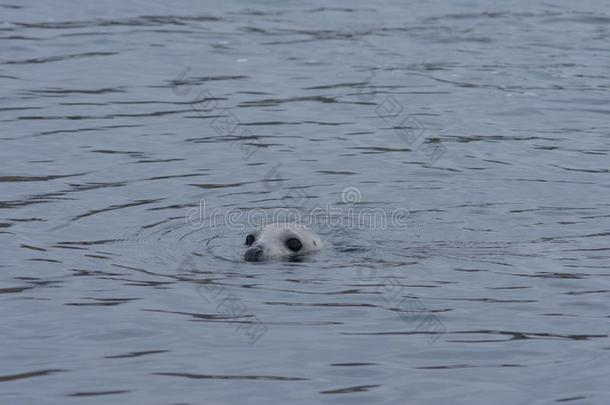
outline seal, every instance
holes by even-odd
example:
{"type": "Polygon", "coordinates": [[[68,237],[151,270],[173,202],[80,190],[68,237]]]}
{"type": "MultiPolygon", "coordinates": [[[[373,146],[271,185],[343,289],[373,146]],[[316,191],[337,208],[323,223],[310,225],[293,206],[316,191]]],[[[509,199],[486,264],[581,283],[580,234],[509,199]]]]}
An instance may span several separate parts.
{"type": "Polygon", "coordinates": [[[256,231],[249,233],[246,237],[245,244],[246,248],[243,254],[244,261],[261,261],[282,258],[293,258],[322,249],[323,244],[321,238],[312,230],[304,226],[296,224],[269,224],[256,231]]]}

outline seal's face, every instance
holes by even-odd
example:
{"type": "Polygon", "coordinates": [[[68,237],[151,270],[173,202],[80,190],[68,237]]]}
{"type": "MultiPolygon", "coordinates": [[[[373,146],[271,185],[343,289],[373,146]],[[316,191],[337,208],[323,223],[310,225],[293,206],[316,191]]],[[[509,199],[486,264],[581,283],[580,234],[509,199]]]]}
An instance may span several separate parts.
{"type": "Polygon", "coordinates": [[[308,228],[302,226],[291,224],[270,224],[255,232],[250,233],[246,237],[245,244],[247,247],[244,253],[244,259],[247,261],[261,261],[276,258],[298,256],[310,252],[318,250],[323,246],[320,237],[308,228]]]}

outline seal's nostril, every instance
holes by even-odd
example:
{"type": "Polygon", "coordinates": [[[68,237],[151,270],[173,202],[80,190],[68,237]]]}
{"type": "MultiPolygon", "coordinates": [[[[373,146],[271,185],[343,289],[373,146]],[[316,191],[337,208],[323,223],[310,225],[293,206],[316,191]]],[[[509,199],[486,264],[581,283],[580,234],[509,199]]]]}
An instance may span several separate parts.
{"type": "Polygon", "coordinates": [[[263,254],[263,250],[261,247],[257,246],[256,247],[252,247],[246,250],[244,256],[245,260],[248,261],[258,261],[262,259],[263,254]]]}

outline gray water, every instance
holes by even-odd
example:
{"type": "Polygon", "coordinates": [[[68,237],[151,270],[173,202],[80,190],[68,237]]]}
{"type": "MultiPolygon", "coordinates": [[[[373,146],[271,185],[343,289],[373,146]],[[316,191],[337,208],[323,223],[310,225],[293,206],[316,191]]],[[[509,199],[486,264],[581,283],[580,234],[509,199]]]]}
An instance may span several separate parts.
{"type": "Polygon", "coordinates": [[[469,404],[607,404],[609,400],[610,190],[608,155],[610,148],[610,6],[604,1],[507,2],[459,1],[380,2],[264,1],[253,2],[47,1],[0,0],[0,314],[0,404],[260,404],[264,403],[469,404]],[[240,258],[250,216],[285,210],[306,214],[319,207],[337,209],[342,220],[364,210],[376,210],[389,225],[323,221],[313,224],[326,243],[323,251],[300,260],[245,263],[240,258]]]}

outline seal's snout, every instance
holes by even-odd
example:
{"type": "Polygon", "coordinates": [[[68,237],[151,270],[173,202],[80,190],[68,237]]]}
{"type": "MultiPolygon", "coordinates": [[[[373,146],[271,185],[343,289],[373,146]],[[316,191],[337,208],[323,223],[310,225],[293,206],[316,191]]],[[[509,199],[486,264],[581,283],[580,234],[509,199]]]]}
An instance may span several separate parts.
{"type": "Polygon", "coordinates": [[[260,246],[255,246],[250,248],[245,251],[244,257],[246,261],[258,261],[262,260],[263,254],[263,250],[260,246]]]}

